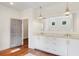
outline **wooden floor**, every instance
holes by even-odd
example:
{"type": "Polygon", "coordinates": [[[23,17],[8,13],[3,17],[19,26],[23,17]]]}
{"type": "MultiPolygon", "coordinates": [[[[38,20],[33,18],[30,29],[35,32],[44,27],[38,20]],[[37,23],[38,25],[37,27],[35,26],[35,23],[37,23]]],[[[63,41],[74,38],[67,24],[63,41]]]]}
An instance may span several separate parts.
{"type": "Polygon", "coordinates": [[[59,55],[49,53],[47,52],[36,49],[32,49],[31,48],[30,53],[37,56],[57,56],[59,55]]]}
{"type": "Polygon", "coordinates": [[[0,52],[0,56],[22,56],[28,53],[30,49],[28,47],[28,41],[26,40],[24,40],[24,45],[17,47],[4,50],[0,52]],[[16,48],[20,48],[21,49],[17,51],[12,53],[11,51],[18,49],[16,48]]]}
{"type": "Polygon", "coordinates": [[[37,56],[58,56],[53,54],[52,54],[41,51],[36,49],[32,49],[28,48],[28,40],[25,39],[24,42],[25,43],[21,46],[17,47],[4,50],[0,52],[0,56],[24,56],[26,54],[30,53],[37,56]],[[16,48],[20,48],[20,50],[13,52],[11,51],[18,49],[16,48]]]}

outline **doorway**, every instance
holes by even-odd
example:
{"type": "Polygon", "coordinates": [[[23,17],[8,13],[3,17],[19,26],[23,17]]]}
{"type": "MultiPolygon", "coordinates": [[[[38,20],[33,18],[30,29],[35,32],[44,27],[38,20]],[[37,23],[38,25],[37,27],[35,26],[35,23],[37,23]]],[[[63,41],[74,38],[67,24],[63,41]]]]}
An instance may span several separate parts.
{"type": "Polygon", "coordinates": [[[22,45],[22,20],[16,19],[11,19],[10,26],[10,48],[16,47],[22,45]]]}
{"type": "Polygon", "coordinates": [[[23,43],[25,44],[23,44],[27,49],[28,47],[28,19],[23,19],[23,43]]]}

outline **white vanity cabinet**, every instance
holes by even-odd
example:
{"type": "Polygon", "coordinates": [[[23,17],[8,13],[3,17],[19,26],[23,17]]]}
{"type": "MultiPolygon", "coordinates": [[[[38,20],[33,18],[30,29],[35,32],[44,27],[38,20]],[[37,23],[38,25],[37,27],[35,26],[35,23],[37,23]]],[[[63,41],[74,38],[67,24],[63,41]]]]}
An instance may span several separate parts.
{"type": "Polygon", "coordinates": [[[39,41],[38,36],[31,36],[29,39],[29,48],[30,48],[34,49],[39,47],[40,45],[39,46],[39,41]],[[38,45],[38,46],[37,47],[37,45],[38,45]]]}
{"type": "Polygon", "coordinates": [[[36,39],[35,40],[36,47],[35,48],[40,50],[47,51],[49,50],[49,46],[53,46],[49,44],[51,44],[51,40],[49,43],[49,39],[43,36],[40,36],[36,39]]]}
{"type": "Polygon", "coordinates": [[[47,43],[46,42],[45,37],[40,36],[42,37],[38,36],[34,36],[32,39],[32,44],[29,45],[34,45],[33,48],[35,49],[44,50],[44,48],[45,48],[47,43]]]}
{"type": "Polygon", "coordinates": [[[71,56],[79,56],[79,39],[69,39],[68,51],[68,55],[71,56]]]}
{"type": "Polygon", "coordinates": [[[44,41],[45,44],[44,51],[46,51],[50,53],[56,54],[55,50],[56,44],[56,38],[52,37],[46,37],[46,39],[44,41]]]}
{"type": "Polygon", "coordinates": [[[36,50],[37,49],[45,51],[53,54],[60,55],[67,55],[67,48],[66,39],[61,38],[47,37],[41,36],[39,36],[34,39],[32,40],[34,40],[34,44],[32,45],[36,45],[34,46],[36,50]]]}
{"type": "Polygon", "coordinates": [[[42,36],[33,36],[33,38],[32,36],[30,40],[29,38],[30,43],[29,44],[29,48],[37,49],[48,52],[54,54],[62,56],[79,56],[79,39],[63,38],[50,37],[42,36]]]}
{"type": "Polygon", "coordinates": [[[35,49],[37,49],[45,51],[51,53],[55,53],[55,46],[56,48],[55,44],[56,46],[55,42],[56,44],[55,38],[51,37],[45,37],[47,36],[43,37],[45,36],[40,36],[36,39],[34,39],[35,41],[34,45],[35,43],[35,49]]]}
{"type": "Polygon", "coordinates": [[[63,38],[56,38],[56,46],[55,51],[56,49],[56,54],[61,55],[67,55],[67,39],[63,38]]]}
{"type": "Polygon", "coordinates": [[[37,38],[35,42],[36,42],[36,47],[35,48],[37,49],[44,50],[45,44],[45,38],[41,36],[40,38],[40,36],[38,37],[37,38]]]}
{"type": "Polygon", "coordinates": [[[60,55],[67,55],[67,40],[63,38],[58,38],[50,37],[45,38],[47,39],[42,39],[43,41],[43,45],[44,45],[42,50],[46,51],[53,54],[60,55]]]}

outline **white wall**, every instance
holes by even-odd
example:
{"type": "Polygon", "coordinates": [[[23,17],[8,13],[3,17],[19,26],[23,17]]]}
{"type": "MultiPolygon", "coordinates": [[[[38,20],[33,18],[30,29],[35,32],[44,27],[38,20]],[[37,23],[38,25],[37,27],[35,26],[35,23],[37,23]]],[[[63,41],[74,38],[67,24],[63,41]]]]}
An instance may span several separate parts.
{"type": "Polygon", "coordinates": [[[75,17],[74,22],[74,29],[75,27],[74,31],[76,32],[79,32],[79,12],[76,12],[74,15],[74,19],[75,17]]]}
{"type": "Polygon", "coordinates": [[[0,25],[1,23],[0,28],[0,50],[4,50],[5,49],[10,48],[10,19],[13,18],[19,18],[19,14],[18,11],[12,9],[4,6],[0,5],[0,25]]]}

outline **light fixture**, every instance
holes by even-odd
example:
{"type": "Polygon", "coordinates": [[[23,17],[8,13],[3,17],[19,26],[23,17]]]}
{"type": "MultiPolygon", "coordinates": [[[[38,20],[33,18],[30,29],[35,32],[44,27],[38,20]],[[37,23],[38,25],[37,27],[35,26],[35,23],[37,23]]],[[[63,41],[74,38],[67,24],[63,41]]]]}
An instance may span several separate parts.
{"type": "Polygon", "coordinates": [[[40,5],[40,13],[38,18],[41,19],[43,19],[42,12],[41,14],[42,8],[40,5]]]}
{"type": "Polygon", "coordinates": [[[10,5],[14,5],[14,3],[12,2],[10,2],[10,5]]]}
{"type": "Polygon", "coordinates": [[[67,16],[71,15],[70,14],[69,5],[67,1],[66,6],[66,8],[64,14],[67,16]]]}

